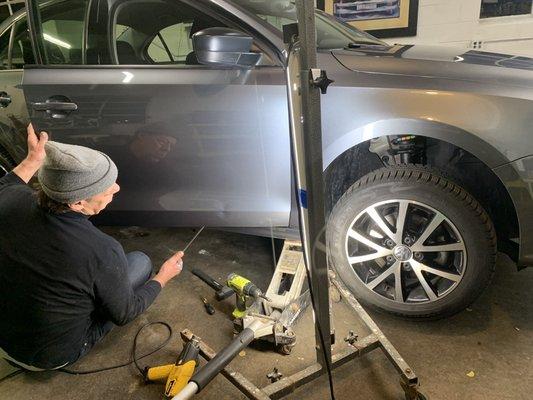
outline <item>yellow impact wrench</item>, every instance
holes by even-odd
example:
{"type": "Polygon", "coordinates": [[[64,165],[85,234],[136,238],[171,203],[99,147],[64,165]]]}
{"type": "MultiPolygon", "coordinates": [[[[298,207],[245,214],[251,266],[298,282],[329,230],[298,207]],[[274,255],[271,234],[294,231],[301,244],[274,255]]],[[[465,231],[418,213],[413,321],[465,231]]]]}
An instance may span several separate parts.
{"type": "Polygon", "coordinates": [[[166,381],[165,394],[168,397],[173,397],[179,393],[187,384],[192,376],[198,363],[199,355],[199,340],[193,336],[193,339],[185,344],[175,364],[171,364],[162,366],[147,368],[145,370],[145,379],[149,382],[162,382],[166,381]]]}

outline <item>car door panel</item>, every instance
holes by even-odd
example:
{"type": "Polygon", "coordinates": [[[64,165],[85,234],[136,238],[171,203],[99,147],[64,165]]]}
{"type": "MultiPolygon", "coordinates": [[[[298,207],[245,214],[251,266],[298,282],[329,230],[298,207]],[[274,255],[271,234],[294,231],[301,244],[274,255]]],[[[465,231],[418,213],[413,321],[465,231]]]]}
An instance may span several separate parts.
{"type": "Polygon", "coordinates": [[[23,57],[23,51],[27,46],[29,38],[25,19],[19,19],[1,34],[0,41],[2,45],[1,55],[2,63],[0,70],[0,155],[3,159],[6,167],[11,167],[22,160],[26,155],[26,129],[29,119],[24,96],[21,86],[23,75],[22,66],[24,62],[23,57]]]}
{"type": "MultiPolygon", "coordinates": [[[[43,102],[54,96],[65,96],[78,106],[78,110],[61,119],[55,119],[45,112],[32,110],[32,120],[40,129],[49,130],[54,140],[96,148],[109,154],[117,162],[122,192],[109,209],[116,211],[163,211],[189,214],[191,218],[180,220],[187,224],[194,222],[215,226],[286,226],[290,210],[290,155],[288,151],[288,118],[284,102],[285,90],[282,72],[274,67],[250,71],[197,69],[185,70],[139,68],[117,69],[27,69],[23,85],[28,104],[43,102]]],[[[177,215],[172,224],[181,219],[177,215]]]]}
{"type": "Polygon", "coordinates": [[[110,155],[119,168],[119,183],[122,189],[110,206],[108,215],[114,224],[122,218],[129,224],[186,226],[199,225],[230,227],[288,226],[291,203],[290,156],[285,78],[282,66],[261,66],[250,70],[219,68],[196,65],[186,66],[158,65],[104,66],[36,66],[25,69],[23,87],[32,120],[38,128],[49,131],[53,140],[95,148],[110,155]],[[42,111],[43,103],[58,100],[75,104],[77,110],[70,112],[42,111]]]}

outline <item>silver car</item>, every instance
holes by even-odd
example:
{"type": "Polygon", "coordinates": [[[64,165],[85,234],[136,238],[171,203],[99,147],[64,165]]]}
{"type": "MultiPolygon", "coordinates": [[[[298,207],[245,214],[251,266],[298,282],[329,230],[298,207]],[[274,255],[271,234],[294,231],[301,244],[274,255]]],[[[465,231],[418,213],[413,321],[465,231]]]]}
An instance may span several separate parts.
{"type": "MultiPolygon", "coordinates": [[[[0,25],[0,164],[4,174],[25,156],[25,128],[30,119],[38,129],[49,131],[55,140],[88,146],[109,153],[119,166],[122,193],[97,223],[152,226],[202,226],[234,228],[251,233],[285,238],[297,235],[297,215],[291,169],[286,73],[287,49],[282,40],[282,27],[295,21],[294,5],[288,0],[30,0],[30,19],[23,10],[0,25]]],[[[533,265],[533,184],[533,59],[452,48],[398,45],[390,46],[317,10],[316,15],[319,64],[335,82],[322,99],[325,192],[327,206],[329,259],[343,281],[364,302],[402,316],[435,317],[457,312],[472,302],[489,282],[494,271],[497,249],[506,253],[521,267],[533,265]]]]}

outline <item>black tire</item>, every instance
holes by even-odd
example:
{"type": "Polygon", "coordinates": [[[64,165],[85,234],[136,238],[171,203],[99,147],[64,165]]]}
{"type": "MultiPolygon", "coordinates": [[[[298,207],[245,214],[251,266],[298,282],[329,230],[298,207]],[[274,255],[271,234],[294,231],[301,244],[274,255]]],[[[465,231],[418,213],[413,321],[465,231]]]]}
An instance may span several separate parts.
{"type": "MultiPolygon", "coordinates": [[[[418,165],[405,165],[376,170],[360,179],[342,196],[331,213],[328,224],[328,244],[330,260],[339,277],[358,299],[366,304],[396,315],[406,317],[435,319],[451,315],[464,309],[476,299],[491,280],[494,271],[496,255],[496,234],[491,220],[480,204],[465,190],[443,176],[439,171],[418,165]],[[405,200],[417,202],[428,206],[441,213],[451,222],[462,237],[462,243],[466,252],[462,269],[462,278],[447,294],[432,301],[420,302],[399,302],[385,296],[366,286],[362,279],[354,272],[354,268],[348,261],[348,242],[347,233],[358,215],[375,203],[398,199],[398,215],[400,201],[405,200]]],[[[400,265],[408,264],[406,268],[411,268],[408,262],[400,265]]],[[[442,278],[434,276],[437,280],[442,278]]]]}

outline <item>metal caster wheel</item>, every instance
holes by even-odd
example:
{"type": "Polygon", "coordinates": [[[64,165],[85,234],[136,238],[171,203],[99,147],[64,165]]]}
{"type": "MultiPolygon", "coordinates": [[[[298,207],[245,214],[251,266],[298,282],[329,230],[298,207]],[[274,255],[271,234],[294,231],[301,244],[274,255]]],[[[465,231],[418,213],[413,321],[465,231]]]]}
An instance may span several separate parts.
{"type": "Polygon", "coordinates": [[[286,355],[290,355],[292,351],[293,346],[285,345],[281,345],[279,346],[278,347],[278,352],[281,354],[286,355]]]}
{"type": "Polygon", "coordinates": [[[418,391],[418,384],[412,385],[407,384],[401,381],[400,383],[405,394],[405,400],[427,400],[429,399],[425,395],[418,391]]]}

